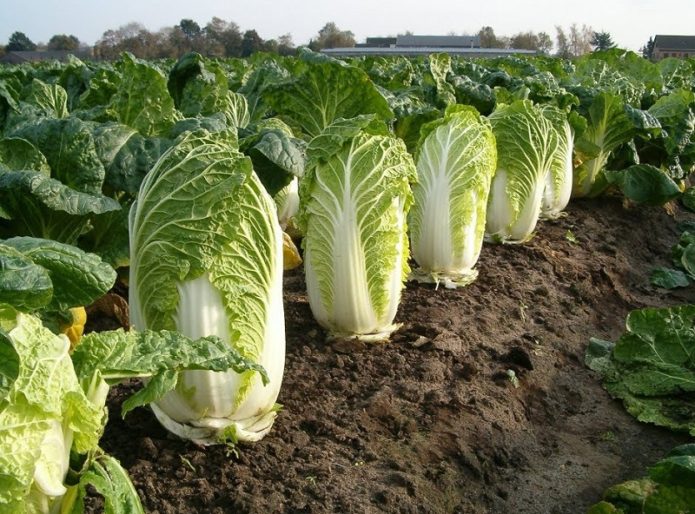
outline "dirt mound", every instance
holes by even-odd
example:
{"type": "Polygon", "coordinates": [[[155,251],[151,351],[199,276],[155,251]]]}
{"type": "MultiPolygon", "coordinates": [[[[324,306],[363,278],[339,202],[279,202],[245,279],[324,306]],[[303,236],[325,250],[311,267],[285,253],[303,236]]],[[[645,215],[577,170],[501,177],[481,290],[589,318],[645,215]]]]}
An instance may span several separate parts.
{"type": "Polygon", "coordinates": [[[284,406],[270,435],[260,443],[233,451],[224,447],[200,448],[167,435],[147,409],[137,409],[124,421],[118,418],[120,402],[133,385],[116,387],[108,404],[112,415],[103,440],[104,449],[118,458],[129,471],[148,513],[386,512],[401,513],[579,513],[595,502],[609,484],[643,475],[644,469],[686,438],[635,421],[603,391],[596,377],[583,365],[583,355],[590,336],[614,340],[623,330],[625,315],[634,308],[695,302],[695,287],[669,293],[650,286],[647,278],[653,266],[669,264],[670,249],[677,239],[676,219],[659,208],[624,208],[618,199],[573,202],[565,219],[541,223],[533,240],[523,246],[485,246],[479,262],[479,277],[471,286],[453,291],[409,283],[396,320],[404,324],[389,344],[325,343],[325,334],[312,318],[301,272],[290,272],[285,279],[287,362],[279,402],[284,406]]]}

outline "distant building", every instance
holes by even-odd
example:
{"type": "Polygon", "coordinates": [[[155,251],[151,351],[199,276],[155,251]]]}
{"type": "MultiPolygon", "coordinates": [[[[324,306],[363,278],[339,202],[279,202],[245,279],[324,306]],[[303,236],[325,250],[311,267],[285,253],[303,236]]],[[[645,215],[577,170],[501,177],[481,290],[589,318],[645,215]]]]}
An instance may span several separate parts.
{"type": "Polygon", "coordinates": [[[0,63],[7,64],[17,64],[55,60],[63,62],[67,61],[69,55],[73,55],[81,59],[92,59],[91,49],[87,50],[67,51],[52,51],[48,50],[40,51],[10,51],[0,58],[0,63]]]}
{"type": "Polygon", "coordinates": [[[383,48],[395,47],[397,43],[397,37],[367,37],[365,43],[359,43],[354,46],[358,47],[383,48]]]}
{"type": "Polygon", "coordinates": [[[656,35],[654,39],[654,47],[652,53],[652,58],[658,60],[670,57],[695,57],[695,36],[671,35],[656,35]]]}
{"type": "Polygon", "coordinates": [[[492,57],[523,54],[530,55],[535,55],[537,51],[529,50],[490,48],[481,48],[479,36],[442,36],[420,35],[403,35],[396,37],[368,37],[365,43],[349,48],[340,48],[322,49],[323,53],[337,57],[382,56],[390,55],[403,56],[410,56],[427,55],[433,53],[444,53],[472,57],[492,57]]]}
{"type": "Polygon", "coordinates": [[[480,48],[480,40],[479,36],[453,36],[403,35],[397,37],[396,47],[405,48],[434,48],[480,48]]]}

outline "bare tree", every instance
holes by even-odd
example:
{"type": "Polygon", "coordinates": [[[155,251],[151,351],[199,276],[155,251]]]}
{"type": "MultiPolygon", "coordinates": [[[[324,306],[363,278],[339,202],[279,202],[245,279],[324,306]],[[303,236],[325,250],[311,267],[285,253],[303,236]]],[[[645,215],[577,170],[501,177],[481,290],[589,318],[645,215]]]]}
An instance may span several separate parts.
{"type": "Polygon", "coordinates": [[[538,32],[538,49],[541,53],[546,54],[550,54],[553,47],[553,43],[550,35],[545,32],[538,32]]]}
{"type": "Polygon", "coordinates": [[[592,46],[591,42],[593,38],[594,32],[592,28],[586,25],[578,26],[575,22],[570,26],[568,34],[560,26],[556,26],[557,56],[567,58],[579,57],[592,51],[592,46]]]}
{"type": "Polygon", "coordinates": [[[296,50],[291,33],[287,33],[282,35],[278,39],[278,52],[281,55],[295,55],[296,50]]]}
{"type": "Polygon", "coordinates": [[[583,24],[581,28],[573,23],[570,27],[569,38],[572,55],[576,57],[592,52],[592,47],[591,40],[592,42],[594,32],[592,28],[583,24]]]}

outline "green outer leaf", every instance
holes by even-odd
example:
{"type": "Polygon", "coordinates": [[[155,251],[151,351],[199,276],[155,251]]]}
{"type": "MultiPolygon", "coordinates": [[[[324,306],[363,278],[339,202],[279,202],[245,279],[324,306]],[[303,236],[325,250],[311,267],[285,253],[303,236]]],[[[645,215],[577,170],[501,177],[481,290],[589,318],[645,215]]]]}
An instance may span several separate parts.
{"type": "Polygon", "coordinates": [[[249,111],[246,98],[242,95],[230,91],[229,83],[225,70],[220,63],[207,59],[196,53],[189,53],[180,58],[170,72],[167,85],[178,109],[187,117],[207,116],[222,112],[230,127],[245,127],[249,122],[249,111]]]}
{"type": "Polygon", "coordinates": [[[47,306],[51,301],[53,293],[53,287],[50,275],[47,270],[33,262],[30,258],[13,248],[0,241],[0,303],[10,304],[17,309],[24,311],[32,311],[47,306]]]}
{"type": "Polygon", "coordinates": [[[658,267],[651,271],[650,281],[653,285],[667,289],[672,289],[680,287],[686,287],[691,283],[687,275],[680,270],[673,269],[662,267],[658,267]]]}
{"type": "Polygon", "coordinates": [[[575,171],[573,196],[578,197],[592,196],[601,192],[594,187],[603,171],[610,155],[617,147],[631,140],[636,132],[635,127],[625,111],[625,104],[620,96],[606,92],[597,94],[588,110],[587,116],[588,126],[578,139],[577,146],[580,150],[586,143],[597,146],[598,154],[583,162],[575,171]]]}
{"type": "Polygon", "coordinates": [[[668,456],[649,469],[649,478],[628,481],[611,487],[605,492],[603,501],[593,506],[588,512],[589,514],[634,513],[668,514],[689,512],[695,503],[695,446],[691,444],[678,447],[671,451],[668,456]]]}
{"type": "Polygon", "coordinates": [[[695,455],[672,455],[662,460],[649,470],[649,475],[652,480],[666,485],[687,487],[695,489],[695,455]]]}
{"type": "Polygon", "coordinates": [[[23,100],[38,107],[46,117],[60,118],[64,118],[68,116],[68,95],[64,88],[57,84],[47,84],[35,78],[28,87],[28,93],[23,100]]]}
{"type": "Polygon", "coordinates": [[[134,57],[128,53],[124,53],[118,65],[122,73],[122,79],[118,88],[112,97],[107,110],[114,115],[118,121],[135,129],[143,136],[165,136],[181,116],[174,107],[174,102],[167,89],[166,78],[157,68],[150,64],[134,57]]]}
{"type": "Polygon", "coordinates": [[[50,177],[50,167],[44,155],[31,143],[25,139],[17,138],[6,138],[0,140],[0,173],[3,168],[8,171],[17,170],[31,170],[40,172],[50,177]]]}
{"type": "Polygon", "coordinates": [[[178,383],[179,374],[175,371],[170,370],[166,370],[155,374],[152,377],[143,388],[128,398],[122,403],[121,410],[121,416],[124,417],[131,411],[138,407],[144,406],[162,399],[166,393],[175,389],[178,383]]]}
{"type": "Polygon", "coordinates": [[[601,375],[604,386],[612,396],[621,399],[630,413],[641,421],[648,422],[678,430],[688,431],[695,436],[695,398],[692,393],[695,389],[695,304],[659,309],[650,308],[633,311],[629,314],[626,323],[627,330],[614,346],[593,341],[586,353],[586,364],[601,375]]]}
{"type": "Polygon", "coordinates": [[[68,353],[69,341],[63,336],[56,336],[43,326],[38,318],[18,312],[15,327],[4,337],[8,338],[19,358],[18,373],[4,402],[0,406],[0,505],[26,501],[34,479],[34,471],[41,454],[41,444],[52,423],[60,423],[64,430],[72,430],[74,434],[74,450],[80,454],[95,450],[103,429],[104,415],[104,405],[95,406],[89,401],[80,387],[68,353]]]}
{"type": "Polygon", "coordinates": [[[305,159],[302,149],[294,138],[288,136],[284,131],[277,129],[269,129],[260,133],[251,147],[246,149],[245,153],[251,157],[254,169],[267,191],[272,196],[290,183],[293,177],[303,175],[305,164],[305,159]]]}
{"type": "Polygon", "coordinates": [[[695,244],[688,244],[683,250],[680,259],[680,263],[685,271],[687,272],[690,277],[695,277],[695,244]]]}
{"type": "Polygon", "coordinates": [[[11,342],[0,328],[0,405],[7,401],[10,392],[15,381],[19,375],[19,369],[20,363],[19,356],[13,347],[11,342]]]}
{"type": "Polygon", "coordinates": [[[605,175],[609,183],[618,185],[625,196],[629,199],[639,203],[650,205],[661,205],[681,195],[680,187],[665,173],[652,165],[634,165],[624,170],[616,171],[604,171],[605,175]]]}
{"type": "Polygon", "coordinates": [[[490,123],[471,108],[450,110],[444,118],[423,127],[422,134],[429,134],[419,148],[417,164],[418,180],[413,187],[414,202],[409,214],[410,237],[413,255],[420,265],[429,271],[450,272],[463,268],[471,268],[473,263],[466,262],[465,255],[472,252],[467,246],[470,230],[475,233],[473,244],[478,248],[472,254],[477,255],[482,244],[485,228],[485,217],[491,181],[496,168],[497,151],[490,123]],[[445,248],[450,249],[450,253],[445,255],[445,248]]]}
{"type": "Polygon", "coordinates": [[[133,331],[126,332],[119,330],[84,335],[72,356],[77,375],[82,383],[91,383],[95,375],[112,384],[127,378],[142,377],[154,377],[145,387],[123,405],[123,415],[133,408],[159,399],[167,392],[176,386],[177,380],[174,374],[186,370],[201,370],[224,371],[231,368],[239,373],[250,371],[260,373],[264,383],[269,380],[263,368],[243,356],[226,342],[212,336],[193,340],[176,331],[133,331]]]}
{"type": "Polygon", "coordinates": [[[119,210],[120,206],[115,200],[101,195],[93,195],[74,190],[58,181],[37,172],[15,171],[13,172],[0,172],[0,211],[6,212],[11,221],[3,222],[0,218],[0,237],[3,233],[14,235],[26,235],[46,238],[68,243],[75,243],[80,234],[87,231],[90,215],[119,210]]]}
{"type": "Polygon", "coordinates": [[[94,216],[91,220],[92,230],[80,238],[79,246],[84,249],[99,256],[105,262],[115,269],[128,266],[130,257],[129,250],[128,216],[129,210],[129,205],[123,205],[121,210],[108,212],[94,216]]]}
{"type": "Polygon", "coordinates": [[[86,472],[80,476],[80,480],[77,486],[78,492],[69,514],[81,514],[85,512],[84,501],[88,494],[87,486],[93,487],[104,499],[104,514],[145,514],[138,495],[127,473],[116,459],[108,455],[100,455],[97,459],[93,460],[86,472]]]}
{"type": "Polygon", "coordinates": [[[681,201],[684,207],[686,207],[690,212],[695,212],[695,187],[691,187],[686,189],[681,198],[681,201]]]}
{"type": "Polygon", "coordinates": [[[347,119],[342,118],[338,118],[331,123],[318,135],[309,142],[307,149],[307,156],[309,161],[307,167],[315,166],[321,160],[329,160],[345,146],[348,142],[361,133],[388,136],[389,132],[385,124],[373,114],[366,114],[347,119]]]}
{"type": "Polygon", "coordinates": [[[116,273],[112,267],[105,263],[96,255],[87,253],[76,247],[50,240],[27,237],[19,237],[5,240],[3,244],[14,248],[29,258],[36,264],[47,270],[53,285],[53,298],[48,308],[62,310],[74,307],[88,305],[106,293],[114,285],[116,278],[116,273]]]}
{"type": "Polygon", "coordinates": [[[325,59],[320,62],[305,63],[301,75],[286,82],[269,85],[263,97],[281,117],[287,118],[300,128],[309,137],[317,136],[328,126],[340,117],[346,119],[365,114],[374,114],[378,118],[386,121],[393,118],[393,114],[386,101],[362,69],[346,65],[331,59],[325,59]]]}
{"type": "Polygon", "coordinates": [[[11,132],[12,136],[26,139],[34,145],[44,154],[51,169],[51,177],[78,191],[96,195],[100,194],[105,176],[105,171],[97,153],[91,127],[86,123],[76,118],[64,119],[42,119],[23,125],[11,132]]]}

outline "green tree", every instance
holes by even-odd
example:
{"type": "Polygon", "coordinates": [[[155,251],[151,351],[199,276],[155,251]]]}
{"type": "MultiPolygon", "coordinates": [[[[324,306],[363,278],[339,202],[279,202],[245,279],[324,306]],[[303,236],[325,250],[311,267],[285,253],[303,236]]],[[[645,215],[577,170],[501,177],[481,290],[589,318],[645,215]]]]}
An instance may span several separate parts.
{"type": "Polygon", "coordinates": [[[264,46],[264,41],[258,34],[255,30],[249,30],[244,33],[241,44],[241,57],[247,57],[256,52],[263,50],[264,46]]]}
{"type": "Polygon", "coordinates": [[[36,44],[31,41],[23,32],[16,31],[9,37],[8,43],[6,47],[6,51],[31,51],[36,50],[36,44]]]}
{"type": "Polygon", "coordinates": [[[241,57],[242,34],[238,25],[233,22],[228,22],[217,17],[213,17],[203,30],[206,41],[206,54],[216,56],[241,57]]]}
{"type": "Polygon", "coordinates": [[[186,37],[193,40],[201,35],[201,28],[198,23],[191,19],[182,19],[178,26],[186,37]]]}
{"type": "Polygon", "coordinates": [[[57,34],[52,36],[47,45],[47,50],[54,50],[73,51],[79,49],[80,43],[79,39],[73,35],[57,34]]]}
{"type": "Polygon", "coordinates": [[[309,46],[313,50],[320,50],[326,48],[339,48],[354,47],[356,43],[353,32],[340,30],[334,22],[328,22],[323,28],[319,30],[317,37],[311,41],[309,46]]]}
{"type": "Polygon", "coordinates": [[[590,43],[594,48],[594,51],[598,51],[607,50],[614,48],[617,46],[613,40],[609,32],[601,31],[603,32],[594,32],[592,37],[590,43]]]}
{"type": "Polygon", "coordinates": [[[654,45],[655,44],[654,40],[651,36],[645,46],[644,46],[639,50],[643,53],[642,54],[645,59],[652,59],[653,55],[654,45]]]}
{"type": "Polygon", "coordinates": [[[510,38],[510,47],[518,49],[535,50],[539,50],[539,43],[538,36],[534,32],[530,31],[528,32],[522,32],[518,33],[510,38]]]}

